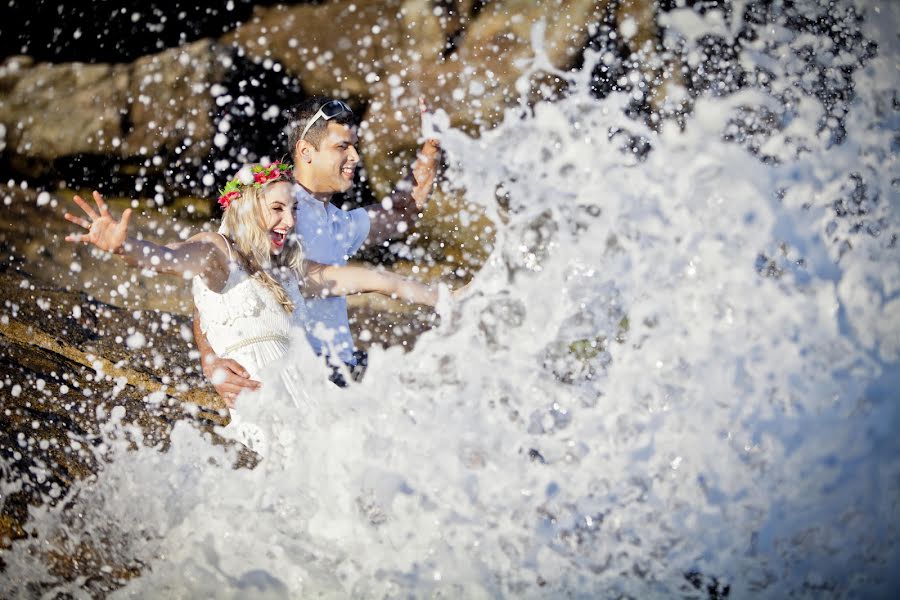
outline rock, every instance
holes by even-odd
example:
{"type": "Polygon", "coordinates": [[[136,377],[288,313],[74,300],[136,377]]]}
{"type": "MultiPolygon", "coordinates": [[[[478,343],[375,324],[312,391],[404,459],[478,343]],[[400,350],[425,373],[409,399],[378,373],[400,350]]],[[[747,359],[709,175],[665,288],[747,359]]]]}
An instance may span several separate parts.
{"type": "Polygon", "coordinates": [[[389,16],[390,10],[398,8],[399,2],[363,2],[339,1],[322,4],[287,6],[257,7],[252,19],[220,38],[223,44],[233,44],[242,49],[250,57],[260,61],[267,60],[278,61],[287,71],[299,76],[307,94],[321,94],[364,99],[370,96],[371,82],[366,80],[370,73],[376,72],[371,66],[381,62],[387,49],[398,40],[401,31],[395,19],[389,16]]]}
{"type": "Polygon", "coordinates": [[[33,66],[34,62],[32,57],[22,55],[8,57],[0,67],[0,91],[5,95],[9,94],[14,86],[25,72],[33,66]]]}
{"type": "MultiPolygon", "coordinates": [[[[523,90],[515,86],[535,54],[535,42],[546,55],[546,68],[566,70],[578,60],[593,29],[608,8],[609,0],[560,0],[537,3],[525,0],[435,2],[431,0],[393,0],[389,2],[342,0],[333,2],[256,8],[252,19],[214,41],[206,39],[144,57],[130,64],[30,64],[20,56],[7,60],[0,72],[0,88],[7,92],[0,101],[0,118],[14,162],[19,164],[81,154],[105,154],[139,161],[158,155],[168,162],[177,154],[197,162],[208,155],[215,132],[216,103],[209,89],[227,78],[235,59],[229,46],[258,63],[273,62],[302,81],[304,92],[346,97],[365,110],[363,145],[368,165],[369,182],[378,198],[388,192],[397,178],[395,159],[408,164],[419,133],[416,99],[420,94],[450,113],[452,123],[474,133],[499,121],[505,108],[517,102],[523,90]]],[[[620,4],[615,15],[620,22],[634,15],[637,31],[633,42],[643,44],[657,35],[649,2],[633,1],[620,4]]]]}
{"type": "Polygon", "coordinates": [[[111,297],[127,268],[119,262],[88,256],[88,248],[64,243],[61,236],[71,225],[60,217],[63,209],[53,197],[41,206],[35,192],[6,187],[0,194],[6,198],[6,218],[0,226],[0,291],[4,300],[0,308],[0,430],[0,452],[9,470],[1,474],[6,482],[18,481],[22,485],[18,493],[3,496],[0,511],[0,540],[22,536],[28,505],[62,497],[72,483],[97,471],[97,458],[92,449],[101,425],[114,406],[124,407],[124,421],[139,425],[148,445],[165,444],[173,422],[186,418],[202,427],[226,422],[219,412],[223,405],[201,375],[189,336],[189,316],[149,307],[149,298],[168,295],[150,289],[132,291],[130,308],[118,307],[73,289],[93,280],[92,292],[122,301],[121,295],[111,297]],[[129,337],[136,334],[142,343],[128,345],[129,337]],[[91,273],[90,264],[99,263],[101,268],[91,273]],[[70,267],[85,264],[84,271],[70,267]]]}
{"type": "Polygon", "coordinates": [[[200,161],[209,154],[215,129],[213,122],[216,106],[209,88],[224,79],[227,61],[221,49],[209,39],[141,58],[131,65],[70,63],[60,64],[29,64],[16,57],[3,63],[0,85],[7,91],[0,100],[0,121],[6,129],[6,143],[14,162],[30,175],[45,173],[52,163],[61,158],[82,155],[103,155],[150,166],[149,157],[157,156],[173,158],[178,155],[200,161]]]}
{"type": "MultiPolygon", "coordinates": [[[[117,65],[93,65],[78,63],[58,65],[44,63],[16,68],[14,82],[0,100],[0,122],[6,126],[7,147],[16,157],[49,161],[61,155],[117,153],[112,140],[122,138],[122,120],[127,108],[127,93],[128,75],[125,67],[117,65]]],[[[19,62],[16,58],[4,63],[4,70],[13,71],[11,61],[19,62]]]]}
{"type": "Polygon", "coordinates": [[[0,366],[4,375],[0,388],[4,409],[0,414],[0,451],[9,470],[2,473],[7,483],[16,481],[20,493],[6,496],[0,514],[0,537],[17,537],[23,534],[24,504],[35,504],[62,498],[73,482],[97,471],[97,454],[90,449],[99,441],[99,429],[115,406],[125,411],[123,421],[140,426],[147,446],[165,445],[172,423],[187,417],[202,427],[227,422],[220,412],[222,403],[201,377],[196,360],[188,356],[191,345],[177,333],[185,318],[170,314],[167,327],[150,327],[152,319],[137,318],[133,312],[97,301],[81,292],[67,292],[40,283],[27,273],[5,268],[0,273],[0,288],[6,301],[0,311],[0,366]],[[117,335],[129,331],[139,331],[146,341],[141,348],[128,348],[117,335]]]}
{"type": "MultiPolygon", "coordinates": [[[[387,195],[414,159],[420,128],[417,100],[423,94],[432,106],[448,111],[452,124],[476,135],[481,127],[489,127],[501,120],[504,109],[516,103],[521,95],[516,86],[534,52],[532,30],[537,23],[544,23],[542,46],[550,68],[566,70],[578,59],[589,38],[591,27],[601,19],[608,0],[564,0],[542,3],[520,0],[442,3],[440,12],[429,0],[408,0],[385,3],[346,0],[324,4],[257,8],[252,19],[222,38],[222,42],[235,44],[256,60],[275,60],[299,77],[306,93],[348,97],[358,106],[365,106],[360,145],[368,183],[377,199],[387,195]]],[[[458,227],[458,220],[450,215],[463,209],[465,203],[448,197],[439,207],[429,209],[419,227],[421,237],[446,241],[459,255],[476,246],[486,224],[482,215],[471,220],[471,226],[458,227]],[[446,227],[448,217],[454,227],[446,227]]]]}
{"type": "Polygon", "coordinates": [[[200,161],[208,156],[216,130],[212,121],[216,111],[215,100],[210,91],[211,86],[224,80],[230,60],[226,52],[211,40],[201,40],[197,42],[138,59],[131,67],[128,88],[128,125],[118,154],[124,156],[149,156],[173,152],[183,147],[178,153],[200,161]]]}
{"type": "MultiPolygon", "coordinates": [[[[111,256],[92,251],[87,245],[66,243],[64,237],[78,228],[62,218],[65,212],[78,210],[72,199],[74,193],[70,190],[39,194],[35,191],[0,186],[0,196],[4,202],[3,210],[7,217],[0,225],[0,264],[19,266],[27,272],[39,274],[42,282],[62,290],[83,290],[91,294],[99,301],[117,305],[130,310],[159,311],[183,315],[192,314],[192,301],[189,284],[177,278],[163,275],[148,277],[111,256]]],[[[136,206],[131,228],[132,234],[159,241],[176,239],[179,232],[197,233],[212,226],[207,217],[195,214],[190,220],[184,213],[177,218],[172,216],[174,205],[161,209],[151,202],[136,206]]],[[[107,202],[114,214],[119,215],[132,202],[107,196],[107,202]]],[[[89,189],[80,193],[89,198],[89,189]]]]}

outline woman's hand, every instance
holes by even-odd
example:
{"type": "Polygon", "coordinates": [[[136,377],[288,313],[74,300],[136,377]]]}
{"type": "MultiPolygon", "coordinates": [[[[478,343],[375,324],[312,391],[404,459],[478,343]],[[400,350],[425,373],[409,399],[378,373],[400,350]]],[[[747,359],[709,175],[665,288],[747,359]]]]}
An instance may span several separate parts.
{"type": "Polygon", "coordinates": [[[69,234],[64,240],[71,242],[90,243],[103,250],[114,253],[120,253],[127,238],[127,230],[132,212],[130,208],[125,210],[120,221],[116,221],[110,213],[107,206],[99,192],[93,191],[93,197],[99,211],[98,215],[90,205],[77,195],[72,198],[86,214],[90,220],[73,215],[68,212],[64,214],[65,219],[88,230],[86,234],[69,234]]]}

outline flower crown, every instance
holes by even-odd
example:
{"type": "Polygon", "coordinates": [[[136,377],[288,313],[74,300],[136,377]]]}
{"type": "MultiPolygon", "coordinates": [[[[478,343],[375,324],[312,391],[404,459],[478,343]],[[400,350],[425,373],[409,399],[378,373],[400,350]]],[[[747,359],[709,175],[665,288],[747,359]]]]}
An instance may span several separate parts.
{"type": "Polygon", "coordinates": [[[223,210],[227,209],[233,201],[241,196],[245,187],[251,186],[259,188],[264,184],[282,178],[291,178],[293,166],[289,163],[278,162],[266,166],[254,165],[248,169],[243,169],[239,172],[237,177],[229,181],[220,191],[218,203],[223,210]]]}

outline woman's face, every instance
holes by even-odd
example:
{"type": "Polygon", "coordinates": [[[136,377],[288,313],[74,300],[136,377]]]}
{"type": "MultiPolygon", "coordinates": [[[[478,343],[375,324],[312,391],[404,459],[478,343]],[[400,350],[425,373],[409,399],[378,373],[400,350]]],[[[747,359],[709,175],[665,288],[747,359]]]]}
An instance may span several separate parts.
{"type": "Polygon", "coordinates": [[[268,233],[270,241],[270,249],[273,254],[279,254],[283,248],[289,236],[293,231],[295,223],[294,219],[296,203],[293,193],[293,185],[285,181],[281,181],[266,186],[263,203],[263,211],[264,227],[268,233]]]}

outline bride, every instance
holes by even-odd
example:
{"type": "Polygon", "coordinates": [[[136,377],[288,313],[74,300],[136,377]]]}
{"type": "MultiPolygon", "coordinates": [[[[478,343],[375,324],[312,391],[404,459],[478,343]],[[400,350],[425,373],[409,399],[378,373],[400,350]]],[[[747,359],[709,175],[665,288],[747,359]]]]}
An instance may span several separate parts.
{"type": "MultiPolygon", "coordinates": [[[[220,233],[201,232],[184,241],[161,245],[127,236],[132,210],[127,208],[119,221],[113,217],[99,192],[92,192],[96,210],[78,195],[72,198],[85,214],[84,218],[66,212],[65,219],[86,229],[86,233],[68,235],[65,240],[76,243],[87,243],[119,256],[131,266],[190,279],[202,329],[214,351],[220,356],[234,359],[246,368],[252,377],[259,378],[266,367],[289,352],[290,332],[306,327],[304,296],[347,295],[366,292],[376,292],[411,302],[434,306],[439,297],[436,289],[385,271],[365,267],[325,265],[304,260],[300,244],[293,234],[295,212],[291,164],[274,163],[267,166],[255,165],[227,185],[219,201],[224,211],[220,233]]],[[[283,370],[282,382],[296,403],[303,397],[298,374],[283,370]]]]}

